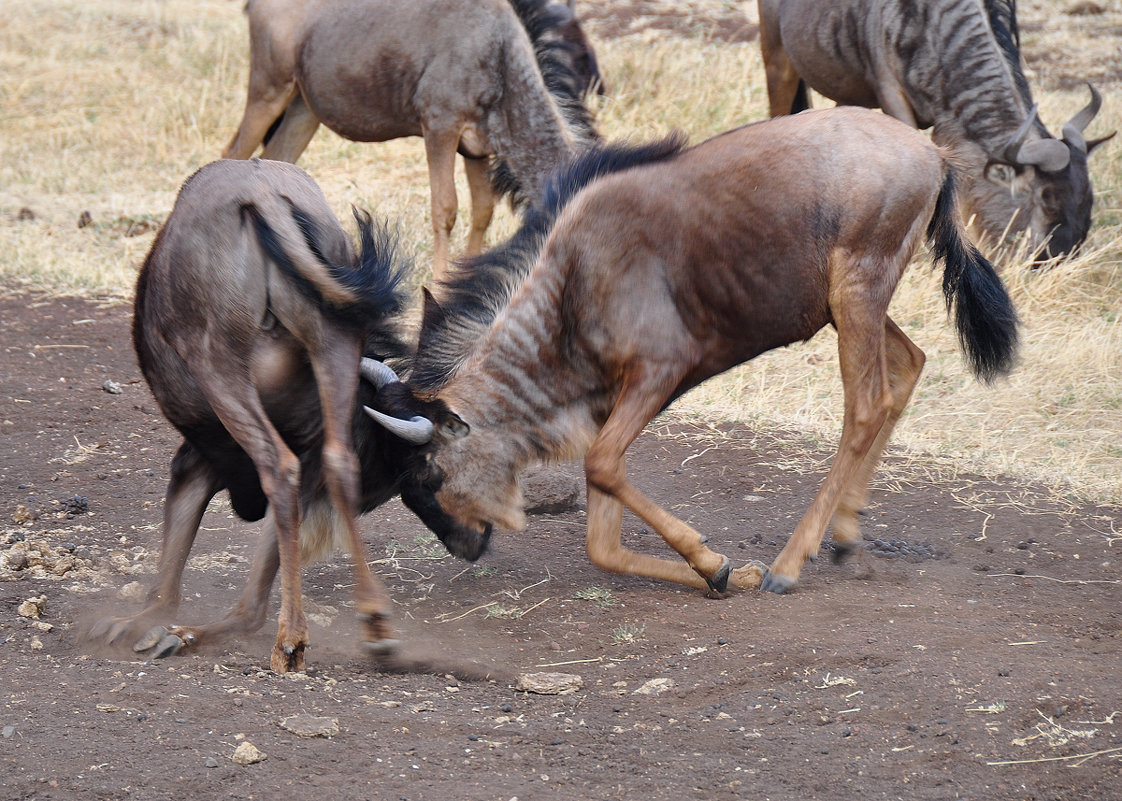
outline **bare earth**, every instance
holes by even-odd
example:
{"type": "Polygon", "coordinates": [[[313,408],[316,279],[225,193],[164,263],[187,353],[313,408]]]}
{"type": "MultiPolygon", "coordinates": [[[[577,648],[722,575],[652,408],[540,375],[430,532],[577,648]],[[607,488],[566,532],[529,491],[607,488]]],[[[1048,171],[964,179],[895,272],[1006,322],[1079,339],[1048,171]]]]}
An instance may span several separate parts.
{"type": "MultiPolygon", "coordinates": [[[[872,574],[824,559],[808,566],[796,591],[784,597],[747,591],[719,601],[650,581],[611,576],[587,564],[580,504],[531,518],[527,532],[496,535],[494,550],[474,567],[450,558],[396,502],[364,518],[370,557],[391,591],[404,644],[404,673],[371,663],[358,646],[345,559],[307,568],[305,590],[314,625],[306,675],[275,676],[266,666],[275,629],[156,662],[90,646],[83,633],[99,615],[139,609],[138,589],[153,577],[167,464],[176,442],[139,375],[130,344],[128,306],[12,295],[0,298],[4,327],[0,427],[0,782],[6,799],[242,799],[292,793],[335,799],[524,799],[707,798],[1109,799],[1122,794],[1122,586],[1117,577],[1118,509],[1087,508],[1026,488],[973,477],[931,479],[918,464],[890,463],[866,518],[872,574]],[[520,675],[545,672],[579,675],[580,688],[558,696],[516,690],[520,675]],[[301,713],[323,719],[332,736],[305,737],[282,726],[301,713]],[[244,740],[268,756],[246,767],[231,759],[244,740]],[[43,597],[39,620],[24,615],[43,597]]],[[[640,486],[695,525],[735,560],[772,560],[813,495],[830,455],[797,449],[766,432],[656,422],[634,447],[630,467],[640,486]]],[[[257,532],[216,503],[205,522],[188,573],[183,622],[208,621],[237,597],[257,532]]],[[[637,548],[661,548],[634,520],[625,520],[626,540],[637,548]]]]}
{"type": "MultiPolygon", "coordinates": [[[[134,362],[128,306],[10,293],[0,286],[0,793],[3,800],[280,798],[445,800],[678,799],[1122,799],[1122,589],[1118,508],[1091,508],[1039,488],[973,476],[947,477],[917,461],[889,460],[865,519],[870,551],[856,563],[832,565],[827,549],[789,596],[744,592],[719,601],[657,582],[612,576],[589,565],[583,553],[583,498],[531,516],[526,532],[496,534],[493,551],[474,566],[455,561],[395,502],[364,518],[369,555],[393,595],[404,654],[394,667],[370,661],[358,644],[345,558],[304,571],[313,638],[306,673],[278,677],[267,669],[274,623],[244,641],[216,643],[159,662],[89,644],[84,633],[101,615],[135,612],[155,571],[163,493],[176,438],[156,408],[134,362]],[[568,673],[543,679],[548,694],[518,689],[526,674],[568,673]],[[265,759],[240,765],[248,741],[265,759]]],[[[631,450],[630,469],[640,487],[703,532],[736,562],[773,559],[812,498],[833,454],[798,445],[788,433],[669,421],[655,423],[631,450]]],[[[216,502],[208,514],[186,576],[187,597],[179,622],[209,621],[237,598],[257,532],[216,502]]],[[[695,2],[589,2],[589,27],[599,39],[674,32],[726,41],[755,40],[736,3],[704,16],[688,13],[695,2]]],[[[1076,79],[1088,70],[1038,55],[1028,59],[1050,86],[1076,79]]],[[[663,553],[657,538],[627,517],[624,536],[630,546],[663,553]]],[[[1118,36],[1118,15],[1108,4],[1101,18],[1078,17],[1077,25],[1118,36]]],[[[1039,3],[1028,2],[1026,30],[1048,39],[1039,3]]],[[[1094,80],[1117,80],[1118,49],[1110,49],[1094,80]]]]}

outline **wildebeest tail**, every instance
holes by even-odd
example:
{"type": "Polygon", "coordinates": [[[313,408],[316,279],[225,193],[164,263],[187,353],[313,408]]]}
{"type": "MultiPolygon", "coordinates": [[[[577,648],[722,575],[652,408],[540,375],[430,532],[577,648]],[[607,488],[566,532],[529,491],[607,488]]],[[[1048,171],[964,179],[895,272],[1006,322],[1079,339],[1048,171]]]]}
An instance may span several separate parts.
{"type": "Polygon", "coordinates": [[[1018,318],[1008,292],[993,266],[965,236],[955,204],[954,172],[948,170],[927,230],[927,239],[934,249],[935,260],[944,263],[943,292],[949,312],[953,311],[960,343],[975,375],[987,383],[1012,370],[1018,338],[1018,318]]]}
{"type": "Polygon", "coordinates": [[[306,297],[312,300],[334,319],[360,327],[376,326],[398,314],[404,308],[405,300],[402,290],[403,263],[398,255],[397,238],[384,223],[375,223],[367,212],[353,210],[359,236],[359,255],[348,259],[330,258],[326,252],[343,253],[336,242],[332,248],[330,236],[315,218],[285,197],[287,209],[273,209],[266,215],[254,204],[243,206],[243,212],[252,222],[260,244],[268,256],[306,297]]]}

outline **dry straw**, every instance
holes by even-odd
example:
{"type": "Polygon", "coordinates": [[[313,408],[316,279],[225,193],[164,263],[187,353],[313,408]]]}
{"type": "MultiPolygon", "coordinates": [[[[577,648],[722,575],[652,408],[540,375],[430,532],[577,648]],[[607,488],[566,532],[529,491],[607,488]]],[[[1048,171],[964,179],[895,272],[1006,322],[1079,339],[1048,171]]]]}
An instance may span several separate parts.
{"type": "MultiPolygon", "coordinates": [[[[140,262],[184,178],[220,153],[241,118],[247,77],[247,30],[241,3],[224,0],[29,0],[0,27],[0,286],[129,299],[140,262]]],[[[961,470],[1043,481],[1077,498],[1122,503],[1122,144],[1109,143],[1090,161],[1097,194],[1095,227],[1083,254],[1033,272],[1018,252],[1000,254],[1002,269],[1025,323],[1020,363],[1015,375],[988,388],[973,382],[963,363],[924,252],[898,289],[891,314],[930,357],[923,379],[895,441],[895,453],[961,470]]],[[[612,94],[596,103],[600,128],[610,138],[644,139],[681,128],[695,140],[766,116],[766,95],[758,45],[707,38],[704,14],[729,11],[723,0],[692,0],[677,7],[701,15],[679,29],[606,40],[594,37],[612,94]]],[[[678,413],[708,420],[745,422],[764,431],[798,431],[803,444],[834,443],[840,426],[841,396],[834,337],[828,330],[810,342],[766,355],[703,386],[678,403],[678,413]]],[[[1054,129],[1087,99],[1078,77],[1092,77],[1104,92],[1104,108],[1088,135],[1122,128],[1119,39],[1103,33],[1121,29],[1122,12],[1109,11],[1095,19],[1066,16],[1053,0],[1038,0],[1020,5],[1027,58],[1044,119],[1054,129]]],[[[354,204],[398,222],[418,262],[417,287],[425,280],[430,249],[427,173],[419,139],[358,145],[321,130],[299,163],[319,182],[343,220],[354,204]]],[[[513,218],[504,211],[491,235],[493,241],[512,229],[513,218]]],[[[583,7],[602,10],[610,0],[583,0],[583,7]]],[[[460,181],[461,220],[466,219],[466,186],[460,181]]],[[[751,17],[755,4],[741,4],[751,17]]]]}

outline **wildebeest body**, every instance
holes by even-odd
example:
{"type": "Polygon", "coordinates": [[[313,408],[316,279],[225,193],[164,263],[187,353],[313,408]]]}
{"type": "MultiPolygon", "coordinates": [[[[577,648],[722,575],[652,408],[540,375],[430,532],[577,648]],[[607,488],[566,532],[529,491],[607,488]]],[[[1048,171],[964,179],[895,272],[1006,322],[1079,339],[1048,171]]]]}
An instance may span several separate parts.
{"type": "Polygon", "coordinates": [[[925,235],[944,264],[943,289],[972,369],[987,381],[1011,369],[1016,340],[1016,313],[992,265],[966,240],[955,208],[952,172],[944,153],[921,134],[881,114],[852,107],[789,116],[737,129],[682,152],[673,140],[639,164],[623,149],[583,157],[570,170],[584,178],[566,194],[564,174],[523,227],[541,229],[525,245],[484,254],[427,303],[414,370],[407,385],[388,387],[378,396],[379,411],[401,418],[421,412],[432,421],[431,436],[403,478],[402,497],[426,495],[456,524],[487,533],[492,523],[518,530],[524,523],[516,475],[527,462],[583,457],[588,487],[587,549],[592,562],[614,571],[644,575],[720,591],[729,582],[781,591],[794,584],[804,560],[815,554],[832,517],[839,547],[850,550],[861,540],[857,520],[874,467],[918,380],[925,356],[886,314],[895,286],[925,235]],[[648,422],[685,390],[766,350],[809,338],[827,324],[836,328],[845,396],[844,424],[837,457],[808,512],[766,575],[753,565],[733,571],[727,558],[710,550],[697,532],[644,496],[627,478],[625,450],[648,422]],[[620,526],[625,505],[666,540],[685,562],[659,559],[622,548],[620,526]],[[516,287],[498,287],[507,250],[534,264],[526,273],[514,260],[507,271],[516,287]],[[464,352],[456,370],[442,370],[457,345],[464,352]],[[471,299],[473,270],[481,276],[480,299],[471,299]],[[605,165],[600,174],[586,166],[598,159],[605,165]]]}

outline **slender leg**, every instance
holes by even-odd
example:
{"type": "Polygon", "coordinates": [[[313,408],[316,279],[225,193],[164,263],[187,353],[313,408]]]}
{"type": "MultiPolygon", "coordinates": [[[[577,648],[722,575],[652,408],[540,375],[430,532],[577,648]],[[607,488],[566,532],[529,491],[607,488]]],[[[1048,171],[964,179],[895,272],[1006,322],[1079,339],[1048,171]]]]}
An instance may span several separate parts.
{"type": "Polygon", "coordinates": [[[244,115],[236,133],[222,153],[223,158],[249,159],[264,140],[269,129],[285,110],[297,95],[298,91],[294,80],[277,87],[271,86],[257,93],[254,92],[252,83],[244,115]]]}
{"type": "Polygon", "coordinates": [[[831,300],[838,334],[840,358],[845,398],[845,409],[842,436],[836,456],[824,482],[791,538],[772,564],[762,583],[763,589],[781,593],[795,585],[803,563],[817,553],[828,523],[838,506],[842,491],[858,482],[857,475],[894,404],[886,369],[885,343],[886,317],[882,310],[864,302],[863,287],[854,285],[838,292],[839,297],[831,300]]]}
{"type": "Polygon", "coordinates": [[[893,403],[886,420],[854,479],[845,489],[833,521],[834,538],[839,547],[839,558],[844,557],[862,541],[858,521],[858,513],[868,503],[868,485],[898,420],[909,402],[925,362],[925,355],[899,328],[889,317],[885,327],[885,339],[888,377],[893,403]]]}
{"type": "Polygon", "coordinates": [[[434,236],[433,251],[433,278],[438,281],[444,276],[450,256],[450,238],[457,212],[456,188],[454,180],[455,158],[460,135],[443,130],[435,130],[425,127],[424,136],[430,182],[432,227],[434,236]]]}
{"type": "Polygon", "coordinates": [[[490,162],[484,158],[470,158],[464,157],[464,166],[470,193],[472,216],[471,225],[465,255],[473,256],[482,252],[485,232],[492,220],[495,202],[488,172],[490,162]]]}
{"type": "Polygon", "coordinates": [[[765,67],[766,82],[769,99],[769,116],[774,117],[792,113],[794,102],[799,90],[800,77],[793,66],[782,45],[778,27],[778,11],[766,16],[761,2],[760,17],[760,38],[761,50],[765,67]]]}
{"type": "Polygon", "coordinates": [[[356,608],[366,627],[366,641],[377,650],[386,650],[393,645],[391,628],[388,623],[391,602],[384,588],[370,570],[356,523],[356,516],[360,502],[359,463],[352,446],[351,420],[358,388],[359,364],[361,353],[360,344],[344,332],[327,328],[320,343],[323,351],[319,357],[312,360],[320,396],[324,427],[323,459],[328,490],[339,519],[346,528],[348,546],[354,564],[356,608]]]}
{"type": "Polygon", "coordinates": [[[177,612],[180,602],[183,571],[205,510],[210,500],[221,487],[220,482],[203,458],[185,441],[179,448],[171,463],[171,472],[165,502],[162,543],[157,582],[150,590],[144,610],[132,616],[120,618],[106,618],[99,621],[92,627],[88,635],[92,639],[103,639],[111,644],[126,635],[135,635],[137,627],[148,625],[157,618],[167,619],[177,612]]]}
{"type": "Polygon", "coordinates": [[[262,154],[262,158],[295,163],[307,147],[319,126],[319,120],[312,112],[301,95],[297,94],[285,110],[277,128],[265,144],[262,154]]]}
{"type": "MultiPolygon", "coordinates": [[[[729,559],[705,546],[699,533],[646,498],[626,478],[625,451],[647,422],[657,413],[665,399],[660,388],[677,383],[640,369],[629,375],[613,411],[586,455],[585,468],[588,486],[588,527],[586,543],[589,558],[598,566],[616,572],[649,576],[717,592],[725,591],[731,573],[729,559]],[[685,563],[637,554],[624,548],[621,543],[622,505],[627,506],[663,537],[666,542],[685,559],[685,563]]],[[[756,586],[759,582],[759,571],[751,568],[738,571],[733,577],[737,586],[756,586]]]]}

